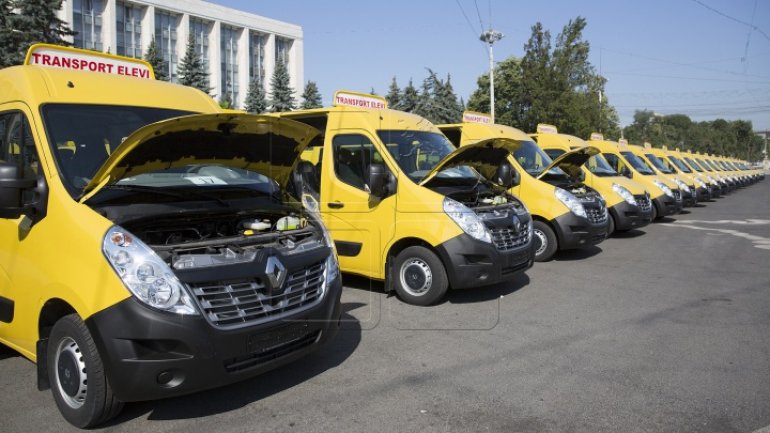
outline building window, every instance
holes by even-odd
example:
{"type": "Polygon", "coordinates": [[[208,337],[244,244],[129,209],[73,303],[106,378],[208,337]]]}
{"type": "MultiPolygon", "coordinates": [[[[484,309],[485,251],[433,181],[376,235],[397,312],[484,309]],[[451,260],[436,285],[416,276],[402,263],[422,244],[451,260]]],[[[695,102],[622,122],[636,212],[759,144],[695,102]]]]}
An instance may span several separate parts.
{"type": "Polygon", "coordinates": [[[143,12],[140,7],[121,2],[116,2],[116,25],[117,47],[116,54],[136,58],[143,58],[141,39],[141,23],[143,12]]]}
{"type": "Polygon", "coordinates": [[[170,81],[177,82],[177,66],[178,62],[177,47],[177,29],[179,22],[179,16],[166,11],[156,9],[155,18],[155,39],[164,61],[168,65],[168,69],[167,73],[170,81]]]}
{"type": "Polygon", "coordinates": [[[288,70],[289,64],[289,55],[293,40],[276,37],[275,43],[275,47],[276,51],[275,54],[276,62],[281,60],[288,70]]]}
{"type": "Polygon", "coordinates": [[[264,61],[264,50],[267,37],[263,34],[255,32],[250,32],[249,49],[250,51],[249,56],[250,60],[249,69],[249,75],[250,81],[257,79],[264,85],[265,74],[264,61]]]}
{"type": "Polygon", "coordinates": [[[102,17],[103,5],[102,0],[73,0],[73,29],[76,33],[74,37],[74,46],[80,48],[101,51],[103,50],[102,38],[101,34],[102,28],[102,17]]]}
{"type": "Polygon", "coordinates": [[[238,67],[237,58],[238,36],[239,30],[235,28],[226,26],[221,26],[221,80],[222,96],[228,96],[234,107],[238,107],[238,95],[239,91],[238,84],[238,67]]]}
{"type": "Polygon", "coordinates": [[[194,47],[196,51],[200,56],[207,70],[208,70],[209,60],[209,36],[212,25],[211,23],[200,19],[190,17],[190,33],[194,38],[194,47]]]}

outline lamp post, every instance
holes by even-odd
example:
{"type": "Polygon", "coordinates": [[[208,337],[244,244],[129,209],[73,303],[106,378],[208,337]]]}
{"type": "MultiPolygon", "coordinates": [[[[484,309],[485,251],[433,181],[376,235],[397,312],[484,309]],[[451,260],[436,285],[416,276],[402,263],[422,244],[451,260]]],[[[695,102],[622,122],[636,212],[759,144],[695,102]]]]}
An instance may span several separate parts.
{"type": "Polygon", "coordinates": [[[494,123],[495,117],[494,85],[494,69],[493,46],[494,43],[502,39],[504,35],[500,32],[490,29],[480,34],[480,40],[488,44],[489,48],[490,78],[490,114],[492,123],[494,123]]]}

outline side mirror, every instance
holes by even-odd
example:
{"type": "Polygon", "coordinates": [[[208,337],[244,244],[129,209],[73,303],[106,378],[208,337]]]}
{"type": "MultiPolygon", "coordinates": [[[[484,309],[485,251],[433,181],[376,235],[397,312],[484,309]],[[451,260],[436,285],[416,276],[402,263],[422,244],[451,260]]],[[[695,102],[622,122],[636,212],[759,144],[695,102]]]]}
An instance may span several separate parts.
{"type": "Polygon", "coordinates": [[[520,183],[520,174],[513,168],[509,162],[505,161],[499,165],[495,174],[494,182],[508,189],[517,185],[520,183]]]}
{"type": "Polygon", "coordinates": [[[630,179],[633,177],[633,174],[629,168],[625,167],[623,167],[620,172],[621,175],[626,177],[630,179]]]}
{"type": "Polygon", "coordinates": [[[371,195],[380,198],[382,198],[386,196],[388,192],[388,173],[384,165],[380,164],[371,164],[369,166],[367,184],[371,195]]]}
{"type": "Polygon", "coordinates": [[[0,218],[4,218],[15,219],[26,213],[27,209],[23,208],[22,192],[27,189],[32,188],[38,183],[33,179],[24,179],[19,168],[16,164],[4,162],[0,162],[0,218]]]}

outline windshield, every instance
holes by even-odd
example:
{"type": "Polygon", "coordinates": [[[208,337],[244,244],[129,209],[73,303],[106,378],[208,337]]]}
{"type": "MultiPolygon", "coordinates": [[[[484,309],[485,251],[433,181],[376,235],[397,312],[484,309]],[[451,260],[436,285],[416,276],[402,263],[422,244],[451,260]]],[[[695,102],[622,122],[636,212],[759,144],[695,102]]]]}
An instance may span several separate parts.
{"type": "MultiPolygon", "coordinates": [[[[523,141],[520,148],[516,150],[513,154],[516,160],[523,169],[529,174],[534,177],[540,175],[545,168],[553,162],[551,158],[539,147],[533,141],[523,141]]],[[[550,175],[567,176],[559,167],[554,167],[548,171],[550,175]]]]}
{"type": "Polygon", "coordinates": [[[696,161],[690,158],[686,157],[684,158],[696,171],[701,172],[705,171],[704,170],[696,161]]]}
{"type": "MultiPolygon", "coordinates": [[[[378,131],[378,136],[398,164],[401,170],[414,182],[419,182],[441,161],[456,149],[445,136],[439,133],[420,131],[392,130],[378,131]]],[[[475,170],[467,166],[455,166],[441,171],[435,176],[441,178],[470,178],[475,181],[479,177],[475,170]]]]}
{"type": "Polygon", "coordinates": [[[652,169],[643,161],[630,151],[621,151],[620,153],[633,168],[640,173],[644,175],[653,175],[654,173],[652,169]]]}
{"type": "Polygon", "coordinates": [[[587,161],[586,165],[590,172],[600,177],[617,176],[618,174],[611,166],[605,158],[600,154],[596,154],[587,161]]]}
{"type": "Polygon", "coordinates": [[[650,162],[660,171],[665,174],[673,174],[673,170],[662,160],[655,155],[649,153],[645,155],[650,162]]]}
{"type": "Polygon", "coordinates": [[[717,167],[712,161],[708,160],[704,160],[704,163],[708,165],[713,171],[723,171],[717,167]]]}
{"type": "Polygon", "coordinates": [[[687,173],[691,173],[692,171],[689,167],[680,160],[672,155],[669,155],[668,157],[670,161],[676,165],[682,172],[687,173]]]}

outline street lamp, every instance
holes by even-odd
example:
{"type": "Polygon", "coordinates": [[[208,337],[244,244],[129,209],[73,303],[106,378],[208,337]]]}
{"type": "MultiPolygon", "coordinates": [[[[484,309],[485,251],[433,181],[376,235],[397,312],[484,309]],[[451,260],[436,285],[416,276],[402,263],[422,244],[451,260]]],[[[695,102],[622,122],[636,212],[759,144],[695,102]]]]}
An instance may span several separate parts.
{"type": "Polygon", "coordinates": [[[500,32],[490,29],[483,32],[480,36],[480,40],[489,44],[490,78],[490,114],[492,123],[494,123],[495,115],[494,86],[494,71],[493,48],[494,43],[502,39],[504,35],[500,32]]]}

